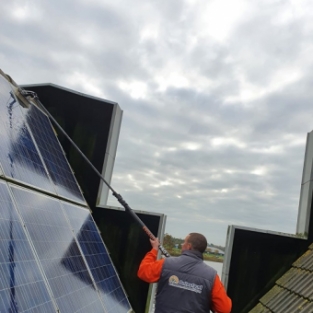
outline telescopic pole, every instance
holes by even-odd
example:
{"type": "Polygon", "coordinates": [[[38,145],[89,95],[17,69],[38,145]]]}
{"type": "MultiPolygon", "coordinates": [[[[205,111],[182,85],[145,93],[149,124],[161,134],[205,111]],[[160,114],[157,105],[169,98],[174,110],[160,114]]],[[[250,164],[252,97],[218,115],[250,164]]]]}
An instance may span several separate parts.
{"type": "MultiPolygon", "coordinates": [[[[40,107],[48,116],[59,129],[75,148],[79,153],[91,167],[100,178],[112,192],[112,194],[125,209],[126,213],[127,211],[139,225],[148,236],[151,240],[155,240],[156,238],[148,228],[138,216],[131,208],[121,195],[116,192],[104,178],[100,173],[90,161],[79,148],[76,144],[68,135],[48,111],[41,102],[38,97],[37,94],[31,91],[22,90],[21,92],[25,97],[29,96],[36,100],[40,106],[40,107]]],[[[169,257],[170,255],[164,247],[160,243],[159,249],[164,256],[169,257]]]]}

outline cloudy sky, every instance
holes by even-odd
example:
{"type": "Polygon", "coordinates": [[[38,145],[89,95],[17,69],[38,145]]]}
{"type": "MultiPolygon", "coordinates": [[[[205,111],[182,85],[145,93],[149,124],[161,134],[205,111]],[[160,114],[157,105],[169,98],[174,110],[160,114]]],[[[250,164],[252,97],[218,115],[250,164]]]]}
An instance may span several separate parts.
{"type": "MultiPolygon", "coordinates": [[[[228,224],[295,234],[306,136],[313,128],[313,2],[308,0],[158,0],[111,1],[105,0],[13,0],[2,1],[0,13],[0,68],[19,84],[52,83],[91,95],[118,102],[124,113],[112,183],[112,187],[120,193],[133,209],[167,214],[166,232],[182,239],[187,233],[195,231],[205,233],[209,242],[225,245],[228,224]]],[[[109,198],[109,204],[118,205],[114,198],[109,198]]]]}

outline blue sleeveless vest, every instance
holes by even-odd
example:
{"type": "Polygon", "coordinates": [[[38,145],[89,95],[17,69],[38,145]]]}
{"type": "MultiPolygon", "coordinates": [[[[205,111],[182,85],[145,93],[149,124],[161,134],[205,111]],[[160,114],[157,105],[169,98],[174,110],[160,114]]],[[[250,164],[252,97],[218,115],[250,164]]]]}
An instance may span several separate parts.
{"type": "Polygon", "coordinates": [[[158,285],[156,298],[155,313],[209,313],[211,302],[211,292],[217,272],[203,262],[202,255],[199,251],[187,250],[182,252],[182,255],[178,257],[172,257],[165,259],[160,279],[158,285]]]}

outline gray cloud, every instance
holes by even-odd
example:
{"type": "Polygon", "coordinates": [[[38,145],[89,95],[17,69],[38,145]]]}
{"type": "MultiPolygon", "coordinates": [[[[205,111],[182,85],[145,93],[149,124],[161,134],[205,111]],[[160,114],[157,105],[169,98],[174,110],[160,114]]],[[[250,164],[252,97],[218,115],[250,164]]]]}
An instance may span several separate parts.
{"type": "MultiPolygon", "coordinates": [[[[258,2],[242,1],[240,6],[233,7],[232,2],[192,0],[178,1],[148,1],[137,0],[132,2],[85,0],[75,1],[32,1],[15,0],[3,4],[0,14],[0,68],[13,77],[20,84],[51,82],[72,89],[118,102],[124,113],[112,184],[130,205],[134,209],[167,214],[166,232],[179,237],[185,237],[186,233],[197,230],[204,233],[210,242],[224,245],[228,225],[237,225],[295,233],[306,135],[312,128],[313,109],[311,104],[312,96],[312,5],[309,1],[289,2],[263,0],[258,2]]],[[[109,204],[117,205],[115,199],[110,198],[109,204]]]]}

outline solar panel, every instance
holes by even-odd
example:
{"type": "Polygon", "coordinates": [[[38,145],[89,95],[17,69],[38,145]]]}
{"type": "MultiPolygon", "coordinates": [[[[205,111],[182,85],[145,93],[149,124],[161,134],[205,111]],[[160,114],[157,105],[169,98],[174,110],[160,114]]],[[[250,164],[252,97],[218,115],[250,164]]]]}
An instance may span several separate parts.
{"type": "Polygon", "coordinates": [[[52,291],[57,304],[61,312],[103,312],[104,309],[95,289],[93,282],[79,247],[59,201],[39,193],[15,187],[12,190],[19,210],[29,234],[52,291]],[[68,265],[69,271],[64,265],[64,261],[68,265]],[[66,259],[63,258],[66,254],[66,259]]]}
{"type": "Polygon", "coordinates": [[[26,125],[26,120],[20,106],[13,93],[12,89],[7,81],[0,75],[0,138],[1,142],[0,157],[0,162],[4,175],[21,182],[55,193],[54,186],[49,178],[46,170],[37,150],[33,139],[26,125]]]}
{"type": "Polygon", "coordinates": [[[0,108],[1,123],[0,124],[2,148],[0,153],[0,161],[5,175],[17,180],[36,187],[72,200],[81,203],[85,203],[84,199],[75,178],[52,128],[48,117],[39,109],[34,104],[27,107],[22,107],[19,101],[14,95],[13,91],[9,84],[0,75],[0,100],[2,104],[0,108]],[[48,175],[49,174],[53,182],[53,184],[48,175]]]}
{"type": "Polygon", "coordinates": [[[132,310],[124,290],[94,221],[47,117],[36,106],[22,107],[15,96],[9,83],[0,74],[0,175],[0,247],[0,312],[19,313],[48,313],[52,312],[67,313],[126,313],[132,310]]]}
{"type": "Polygon", "coordinates": [[[47,287],[35,256],[24,230],[23,224],[13,204],[7,184],[0,180],[0,274],[0,312],[20,313],[25,312],[55,312],[56,310],[48,291],[47,287]]]}

